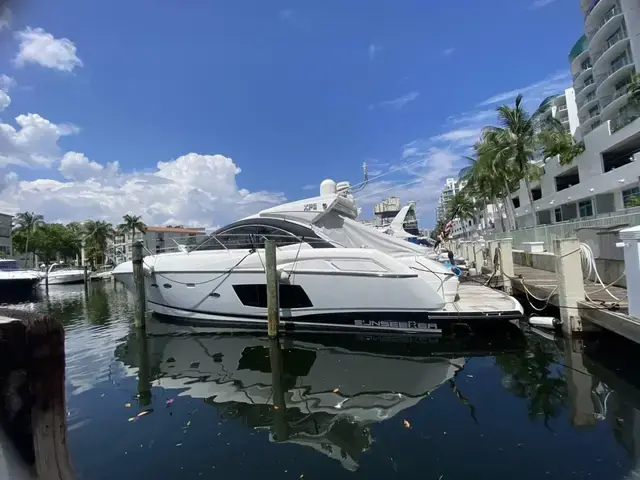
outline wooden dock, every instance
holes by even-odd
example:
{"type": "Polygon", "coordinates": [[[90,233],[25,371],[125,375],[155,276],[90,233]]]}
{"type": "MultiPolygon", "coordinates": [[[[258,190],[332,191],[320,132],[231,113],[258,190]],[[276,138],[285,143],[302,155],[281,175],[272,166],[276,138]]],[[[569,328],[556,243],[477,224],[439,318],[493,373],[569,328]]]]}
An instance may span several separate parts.
{"type": "MultiPolygon", "coordinates": [[[[506,290],[520,293],[526,298],[534,310],[542,309],[546,306],[554,306],[559,308],[565,334],[570,335],[601,329],[606,329],[640,344],[640,319],[629,316],[627,288],[610,286],[605,290],[601,284],[584,278],[580,256],[581,248],[578,239],[560,239],[554,243],[554,254],[524,254],[512,250],[511,238],[488,242],[490,254],[481,268],[480,281],[490,281],[489,285],[495,288],[505,287],[506,290]],[[499,262],[494,268],[493,261],[499,262]],[[543,267],[537,269],[533,265],[543,267]]],[[[454,246],[454,251],[466,258],[478,250],[474,244],[467,243],[454,246]]],[[[477,254],[472,261],[483,261],[477,254]]]]}

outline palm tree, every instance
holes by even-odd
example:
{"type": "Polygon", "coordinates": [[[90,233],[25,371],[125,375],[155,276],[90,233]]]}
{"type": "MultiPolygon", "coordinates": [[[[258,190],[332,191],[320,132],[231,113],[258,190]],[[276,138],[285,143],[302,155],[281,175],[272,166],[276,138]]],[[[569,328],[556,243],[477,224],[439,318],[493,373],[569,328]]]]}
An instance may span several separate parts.
{"type": "Polygon", "coordinates": [[[505,165],[508,169],[513,171],[515,178],[524,180],[531,207],[531,212],[533,219],[533,226],[537,228],[537,222],[531,189],[530,180],[534,171],[531,162],[536,151],[537,142],[536,127],[536,119],[531,117],[522,105],[523,95],[517,95],[514,107],[504,105],[497,108],[500,127],[487,127],[485,131],[485,138],[495,150],[496,159],[499,164],[505,165]]]}
{"type": "Polygon", "coordinates": [[[471,198],[463,191],[458,191],[449,201],[447,208],[447,216],[450,218],[458,218],[461,222],[464,235],[466,235],[465,221],[474,217],[475,211],[475,207],[471,198]]]}
{"type": "Polygon", "coordinates": [[[108,240],[114,238],[115,232],[111,223],[104,221],[87,220],[84,225],[84,229],[85,235],[84,240],[91,250],[93,258],[100,259],[104,262],[104,253],[107,248],[108,240]]]}
{"type": "Polygon", "coordinates": [[[572,163],[574,159],[585,151],[585,146],[583,142],[576,142],[570,132],[565,130],[561,131],[546,129],[538,133],[538,139],[542,149],[542,154],[544,159],[552,158],[559,155],[559,163],[562,165],[568,165],[572,163]]]}
{"type": "Polygon", "coordinates": [[[132,238],[132,245],[135,241],[135,234],[136,230],[142,233],[146,233],[146,225],[142,221],[140,216],[132,215],[127,214],[123,216],[123,222],[117,227],[119,231],[124,232],[131,232],[132,238]]]}
{"type": "Polygon", "coordinates": [[[17,214],[14,218],[14,232],[19,233],[21,232],[25,234],[26,239],[25,244],[25,254],[28,254],[29,250],[29,242],[30,238],[35,231],[44,224],[44,216],[31,212],[23,212],[17,214]]]}

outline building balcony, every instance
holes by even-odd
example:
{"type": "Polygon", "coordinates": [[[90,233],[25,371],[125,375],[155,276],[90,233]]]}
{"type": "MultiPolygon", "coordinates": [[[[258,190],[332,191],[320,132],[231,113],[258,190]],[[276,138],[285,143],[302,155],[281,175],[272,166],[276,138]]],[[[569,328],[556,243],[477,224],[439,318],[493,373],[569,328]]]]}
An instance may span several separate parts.
{"type": "Polygon", "coordinates": [[[600,0],[593,8],[590,12],[585,21],[585,32],[590,44],[590,49],[594,49],[598,50],[600,48],[599,42],[603,42],[609,35],[613,34],[623,17],[621,8],[617,0],[600,0]]]}
{"type": "Polygon", "coordinates": [[[628,78],[635,72],[635,67],[630,57],[626,57],[603,73],[596,78],[596,83],[598,83],[597,91],[600,96],[606,96],[602,94],[608,90],[612,90],[615,85],[626,78],[628,78]]]}
{"type": "Polygon", "coordinates": [[[626,87],[616,91],[612,94],[601,98],[600,103],[601,114],[600,114],[602,122],[615,119],[621,107],[627,103],[628,99],[628,93],[626,87]]]}
{"type": "Polygon", "coordinates": [[[597,113],[589,114],[584,118],[584,122],[581,118],[581,124],[582,130],[584,134],[588,133],[595,128],[600,125],[601,121],[599,112],[597,113]]]}
{"type": "Polygon", "coordinates": [[[576,102],[579,106],[586,96],[588,95],[596,89],[596,85],[595,81],[592,77],[588,77],[586,81],[582,85],[576,86],[575,90],[576,94],[576,102]]]}
{"type": "Polygon", "coordinates": [[[602,70],[603,68],[626,50],[630,43],[626,28],[620,28],[616,34],[607,40],[602,49],[592,54],[592,58],[594,59],[594,70],[596,74],[602,70]]]}
{"type": "Polygon", "coordinates": [[[593,72],[593,70],[592,66],[590,66],[582,70],[575,75],[573,77],[573,81],[574,85],[579,85],[590,75],[587,75],[593,72]]]}
{"type": "Polygon", "coordinates": [[[579,74],[581,70],[581,64],[589,58],[589,40],[584,34],[576,43],[571,50],[569,54],[569,60],[573,74],[579,74]]]}
{"type": "Polygon", "coordinates": [[[640,112],[636,107],[616,117],[611,121],[610,125],[612,134],[614,133],[630,124],[636,120],[640,117],[640,112]]]}
{"type": "Polygon", "coordinates": [[[598,98],[594,90],[590,94],[584,97],[578,105],[578,115],[581,122],[589,118],[588,111],[598,104],[598,98]]]}

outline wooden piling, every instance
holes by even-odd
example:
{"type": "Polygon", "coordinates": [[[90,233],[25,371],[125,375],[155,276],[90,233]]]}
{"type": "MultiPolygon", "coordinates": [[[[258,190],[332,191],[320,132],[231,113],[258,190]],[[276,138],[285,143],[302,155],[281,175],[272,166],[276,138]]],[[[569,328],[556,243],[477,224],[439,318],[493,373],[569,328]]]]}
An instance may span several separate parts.
{"type": "Polygon", "coordinates": [[[144,276],[143,261],[143,245],[141,241],[137,241],[133,243],[132,254],[133,276],[134,292],[133,290],[134,300],[134,325],[138,328],[146,328],[146,300],[144,276]]]}
{"type": "Polygon", "coordinates": [[[148,345],[146,332],[142,329],[136,329],[136,337],[139,357],[138,362],[139,367],[138,372],[138,392],[137,397],[140,406],[146,406],[150,405],[152,396],[151,391],[151,385],[150,364],[148,350],[148,345]]]}
{"type": "Polygon", "coordinates": [[[279,299],[279,282],[276,259],[276,245],[274,241],[267,239],[265,242],[265,254],[266,258],[265,263],[267,287],[268,333],[269,337],[273,338],[278,336],[280,318],[279,299]]]}
{"type": "Polygon", "coordinates": [[[583,331],[582,321],[578,309],[578,302],[584,301],[585,295],[580,248],[580,241],[576,238],[567,238],[565,239],[556,239],[553,244],[554,250],[556,271],[558,282],[558,306],[559,306],[563,332],[569,336],[583,331]]]}
{"type": "Polygon", "coordinates": [[[89,281],[88,266],[86,265],[83,266],[84,272],[84,283],[85,291],[88,287],[89,281]]]}
{"type": "Polygon", "coordinates": [[[269,339],[269,353],[272,378],[272,389],[274,409],[275,409],[274,415],[275,433],[276,441],[284,441],[288,439],[289,435],[289,431],[288,424],[286,420],[286,408],[285,391],[283,381],[283,361],[281,347],[278,339],[273,337],[269,339]]]}
{"type": "Polygon", "coordinates": [[[0,403],[0,412],[6,432],[25,461],[33,467],[38,479],[69,480],[74,478],[67,446],[67,439],[64,376],[65,372],[64,345],[64,332],[61,324],[56,319],[27,312],[0,308],[0,395],[5,401],[0,403]]]}

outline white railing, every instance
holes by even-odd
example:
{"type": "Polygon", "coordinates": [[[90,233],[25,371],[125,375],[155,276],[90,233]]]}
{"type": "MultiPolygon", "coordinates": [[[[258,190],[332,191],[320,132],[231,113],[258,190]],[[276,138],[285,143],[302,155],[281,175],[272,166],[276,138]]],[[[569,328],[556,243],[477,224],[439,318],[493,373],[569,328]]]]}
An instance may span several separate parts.
{"type": "Polygon", "coordinates": [[[506,238],[513,238],[513,249],[523,249],[522,244],[525,242],[544,242],[546,250],[551,250],[553,241],[557,239],[575,236],[577,230],[583,228],[590,227],[603,228],[626,225],[633,226],[640,225],[640,206],[609,214],[602,214],[592,218],[578,220],[574,220],[553,224],[540,226],[535,228],[530,227],[509,232],[489,234],[485,235],[485,240],[496,240],[506,238]],[[622,215],[621,212],[627,212],[622,215]]]}

